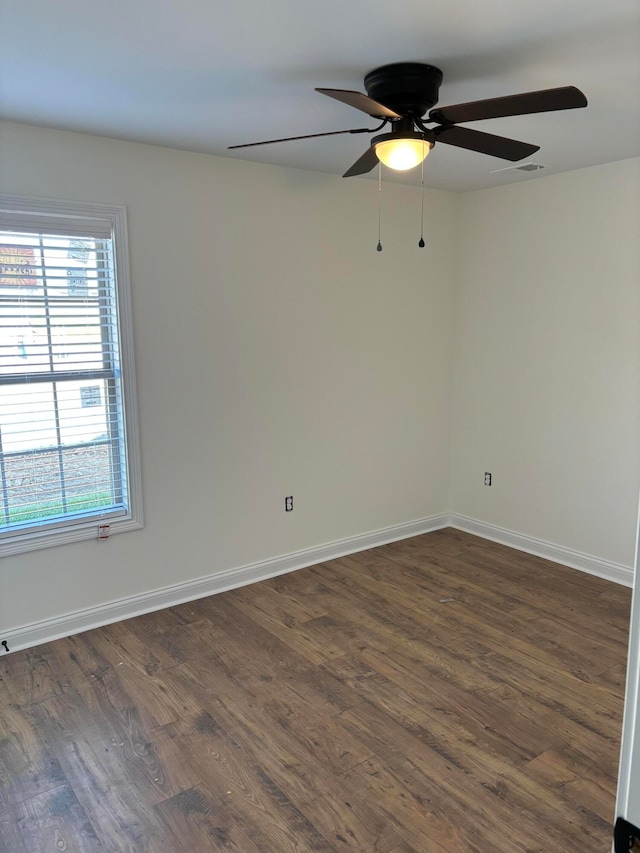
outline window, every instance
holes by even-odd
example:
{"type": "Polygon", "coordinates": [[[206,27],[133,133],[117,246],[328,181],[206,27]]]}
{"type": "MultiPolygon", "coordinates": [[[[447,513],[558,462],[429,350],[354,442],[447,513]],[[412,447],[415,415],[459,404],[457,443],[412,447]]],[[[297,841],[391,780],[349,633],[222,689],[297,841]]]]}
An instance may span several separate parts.
{"type": "Polygon", "coordinates": [[[141,527],[142,515],[130,300],[128,281],[125,209],[119,207],[0,196],[0,555],[32,549],[141,527]]]}

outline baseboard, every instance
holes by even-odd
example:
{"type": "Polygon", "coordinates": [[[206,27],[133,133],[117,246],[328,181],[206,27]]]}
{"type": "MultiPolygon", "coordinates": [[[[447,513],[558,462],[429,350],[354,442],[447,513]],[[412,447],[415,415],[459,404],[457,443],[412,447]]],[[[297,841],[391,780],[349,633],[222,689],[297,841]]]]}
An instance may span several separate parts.
{"type": "Polygon", "coordinates": [[[286,555],[155,590],[3,632],[2,637],[12,652],[28,648],[126,619],[239,587],[395,541],[431,532],[448,527],[452,527],[629,587],[633,585],[633,569],[457,514],[443,513],[286,555]]]}
{"type": "Polygon", "coordinates": [[[449,523],[452,527],[542,558],[553,561],[628,587],[633,586],[634,572],[632,568],[598,558],[557,545],[467,517],[453,513],[449,517],[449,523]]]}
{"type": "Polygon", "coordinates": [[[173,585],[14,629],[2,632],[2,639],[6,641],[11,652],[35,646],[102,626],[256,582],[395,541],[431,532],[449,526],[449,514],[440,514],[353,537],[226,571],[183,583],[173,585]]]}

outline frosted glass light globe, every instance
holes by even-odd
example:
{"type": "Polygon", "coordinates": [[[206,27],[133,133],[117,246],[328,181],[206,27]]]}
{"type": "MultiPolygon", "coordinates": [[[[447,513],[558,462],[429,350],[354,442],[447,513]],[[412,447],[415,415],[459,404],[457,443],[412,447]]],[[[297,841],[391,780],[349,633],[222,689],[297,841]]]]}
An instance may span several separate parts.
{"type": "Polygon", "coordinates": [[[392,140],[384,141],[376,144],[375,151],[378,158],[383,164],[394,170],[403,171],[413,168],[422,162],[429,153],[431,146],[427,141],[420,139],[407,139],[399,138],[392,140]]]}

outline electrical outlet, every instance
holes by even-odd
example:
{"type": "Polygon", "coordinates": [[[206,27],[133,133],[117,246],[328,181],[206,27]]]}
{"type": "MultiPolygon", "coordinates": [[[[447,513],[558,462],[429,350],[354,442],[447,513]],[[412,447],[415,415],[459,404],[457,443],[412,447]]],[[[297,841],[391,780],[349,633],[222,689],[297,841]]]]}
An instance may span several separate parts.
{"type": "Polygon", "coordinates": [[[285,512],[289,512],[293,510],[293,496],[289,496],[285,497],[285,512]]]}
{"type": "Polygon", "coordinates": [[[484,485],[487,486],[491,486],[492,484],[492,474],[489,472],[485,472],[484,477],[484,485]]]}

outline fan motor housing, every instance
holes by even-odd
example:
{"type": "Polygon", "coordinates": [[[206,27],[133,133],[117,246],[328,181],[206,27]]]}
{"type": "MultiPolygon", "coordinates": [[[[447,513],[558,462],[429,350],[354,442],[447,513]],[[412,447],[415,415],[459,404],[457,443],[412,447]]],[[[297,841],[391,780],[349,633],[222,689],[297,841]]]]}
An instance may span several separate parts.
{"type": "Polygon", "coordinates": [[[371,98],[403,115],[422,116],[439,100],[439,89],[443,76],[440,69],[423,63],[393,63],[373,70],[365,76],[364,83],[367,94],[371,98]]]}

